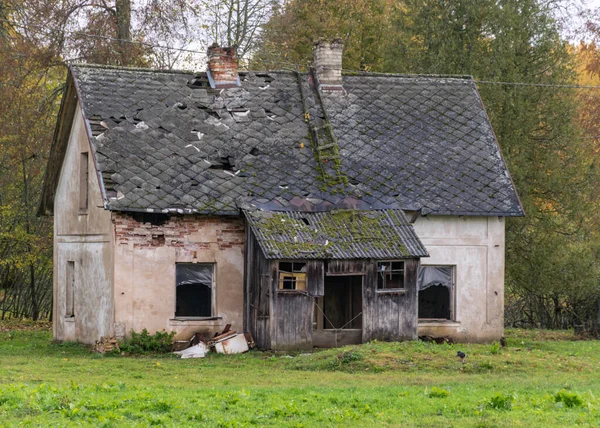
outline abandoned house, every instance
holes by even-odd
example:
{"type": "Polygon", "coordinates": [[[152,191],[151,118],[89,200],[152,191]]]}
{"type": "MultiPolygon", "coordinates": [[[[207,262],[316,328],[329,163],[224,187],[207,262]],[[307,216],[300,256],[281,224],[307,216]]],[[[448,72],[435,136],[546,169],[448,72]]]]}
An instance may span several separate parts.
{"type": "Polygon", "coordinates": [[[373,340],[410,340],[422,335],[450,337],[457,341],[485,341],[499,339],[503,333],[505,218],[524,214],[475,84],[471,77],[425,76],[342,72],[342,43],[316,41],[314,67],[307,72],[282,71],[240,72],[233,49],[210,47],[206,72],[175,72],[71,64],[48,166],[40,212],[54,216],[54,339],[93,342],[101,336],[123,336],[132,331],[175,331],[183,340],[198,331],[210,336],[230,323],[235,331],[250,331],[259,347],[273,349],[323,347],[373,340]]]}

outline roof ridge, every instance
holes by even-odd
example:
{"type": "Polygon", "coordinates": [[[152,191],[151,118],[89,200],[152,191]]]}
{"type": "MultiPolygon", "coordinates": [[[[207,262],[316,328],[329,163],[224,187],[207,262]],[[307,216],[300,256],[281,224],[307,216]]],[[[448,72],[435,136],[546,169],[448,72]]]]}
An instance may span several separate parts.
{"type": "MultiPolygon", "coordinates": [[[[419,78],[434,79],[449,79],[474,81],[474,77],[470,75],[434,74],[417,74],[395,73],[372,72],[353,70],[342,70],[342,74],[349,77],[356,76],[367,77],[371,76],[378,77],[401,78],[406,78],[415,79],[419,78]]],[[[76,62],[69,62],[68,67],[80,67],[100,69],[153,73],[178,74],[194,74],[205,73],[207,70],[196,70],[174,69],[169,70],[153,68],[120,66],[101,64],[96,64],[76,62]]],[[[282,69],[278,70],[240,70],[240,73],[294,73],[294,70],[286,70],[282,69]]],[[[301,74],[307,74],[306,72],[301,74]]]]}
{"type": "Polygon", "coordinates": [[[187,70],[176,69],[168,70],[152,68],[136,67],[118,66],[102,64],[96,64],[73,62],[68,63],[69,68],[74,67],[80,67],[111,70],[132,71],[159,73],[172,74],[179,74],[183,73],[188,74],[200,73],[199,71],[187,70]]]}
{"type": "MultiPolygon", "coordinates": [[[[138,67],[118,66],[102,64],[96,64],[75,62],[71,62],[67,64],[69,68],[76,67],[112,70],[139,72],[154,73],[177,74],[195,74],[206,73],[206,70],[196,70],[174,69],[169,70],[163,69],[138,67]]],[[[240,73],[286,73],[293,74],[294,70],[239,70],[240,73]]],[[[300,73],[304,75],[308,73],[300,73]]]]}

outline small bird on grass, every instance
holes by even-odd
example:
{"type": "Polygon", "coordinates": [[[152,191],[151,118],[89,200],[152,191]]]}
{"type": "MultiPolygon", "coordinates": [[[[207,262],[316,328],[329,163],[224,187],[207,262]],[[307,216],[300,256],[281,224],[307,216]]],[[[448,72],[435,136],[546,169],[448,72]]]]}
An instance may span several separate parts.
{"type": "Polygon", "coordinates": [[[457,357],[459,357],[460,358],[462,363],[465,364],[466,354],[463,352],[459,350],[457,353],[457,357]]]}

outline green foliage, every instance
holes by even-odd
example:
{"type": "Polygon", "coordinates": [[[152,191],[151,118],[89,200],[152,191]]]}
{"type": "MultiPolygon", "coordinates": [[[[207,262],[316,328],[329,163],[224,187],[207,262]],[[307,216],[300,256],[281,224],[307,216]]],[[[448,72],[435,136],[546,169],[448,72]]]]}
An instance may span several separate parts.
{"type": "Polygon", "coordinates": [[[498,342],[494,342],[490,347],[490,353],[493,355],[495,355],[499,353],[501,348],[499,343],[498,342]]]}
{"type": "Polygon", "coordinates": [[[484,404],[485,408],[497,410],[511,410],[515,398],[514,394],[495,393],[491,398],[484,400],[484,404]]]}
{"type": "Polygon", "coordinates": [[[574,407],[578,407],[584,405],[584,400],[577,394],[573,392],[565,391],[567,390],[562,389],[553,396],[555,403],[561,403],[565,406],[570,408],[574,407]]]}
{"type": "Polygon", "coordinates": [[[151,354],[171,352],[173,339],[176,333],[174,332],[159,331],[152,335],[144,328],[139,334],[134,331],[131,331],[131,338],[124,340],[120,345],[121,351],[130,354],[151,354]]]}
{"type": "Polygon", "coordinates": [[[444,398],[449,396],[449,392],[446,390],[435,386],[431,388],[431,390],[426,394],[431,398],[444,398]]]}
{"type": "Polygon", "coordinates": [[[362,357],[358,352],[349,351],[345,351],[337,355],[336,360],[339,364],[341,366],[350,364],[354,362],[359,361],[363,358],[362,357]]]}

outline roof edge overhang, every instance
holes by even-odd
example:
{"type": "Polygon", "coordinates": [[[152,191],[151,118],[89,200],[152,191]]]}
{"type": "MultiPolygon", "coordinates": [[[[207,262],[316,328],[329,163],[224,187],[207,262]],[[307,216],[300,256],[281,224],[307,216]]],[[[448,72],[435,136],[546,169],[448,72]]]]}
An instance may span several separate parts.
{"type": "Polygon", "coordinates": [[[78,102],[77,94],[74,85],[72,73],[69,66],[67,76],[55,127],[47,165],[44,177],[40,202],[37,215],[52,215],[54,208],[54,198],[71,131],[78,102]]]}
{"type": "Polygon", "coordinates": [[[109,203],[106,209],[113,212],[130,213],[138,213],[166,215],[197,215],[209,217],[244,217],[240,210],[233,211],[195,211],[194,209],[184,208],[169,208],[163,209],[159,208],[155,209],[143,208],[111,208],[109,203]]]}
{"type": "Polygon", "coordinates": [[[508,167],[495,131],[493,127],[489,116],[482,99],[478,88],[475,81],[473,79],[474,90],[482,110],[489,125],[493,136],[494,141],[497,147],[498,152],[506,174],[511,183],[517,199],[517,203],[520,213],[512,215],[513,216],[523,217],[526,216],[524,208],[513,179],[508,167]]]}
{"type": "MultiPolygon", "coordinates": [[[[517,212],[506,212],[496,211],[484,212],[462,211],[429,211],[423,210],[422,215],[425,216],[433,216],[437,215],[442,216],[461,216],[484,217],[524,217],[525,215],[523,211],[517,212]]],[[[405,211],[416,211],[409,209],[405,209],[405,211]]]]}
{"type": "Polygon", "coordinates": [[[72,65],[68,65],[67,77],[55,128],[48,163],[45,174],[40,203],[38,210],[38,215],[53,215],[54,211],[54,200],[64,160],[68,146],[78,105],[79,105],[86,132],[89,147],[98,180],[105,210],[108,202],[101,173],[98,166],[95,152],[91,144],[92,134],[89,122],[86,117],[79,87],[73,72],[72,65]]]}

